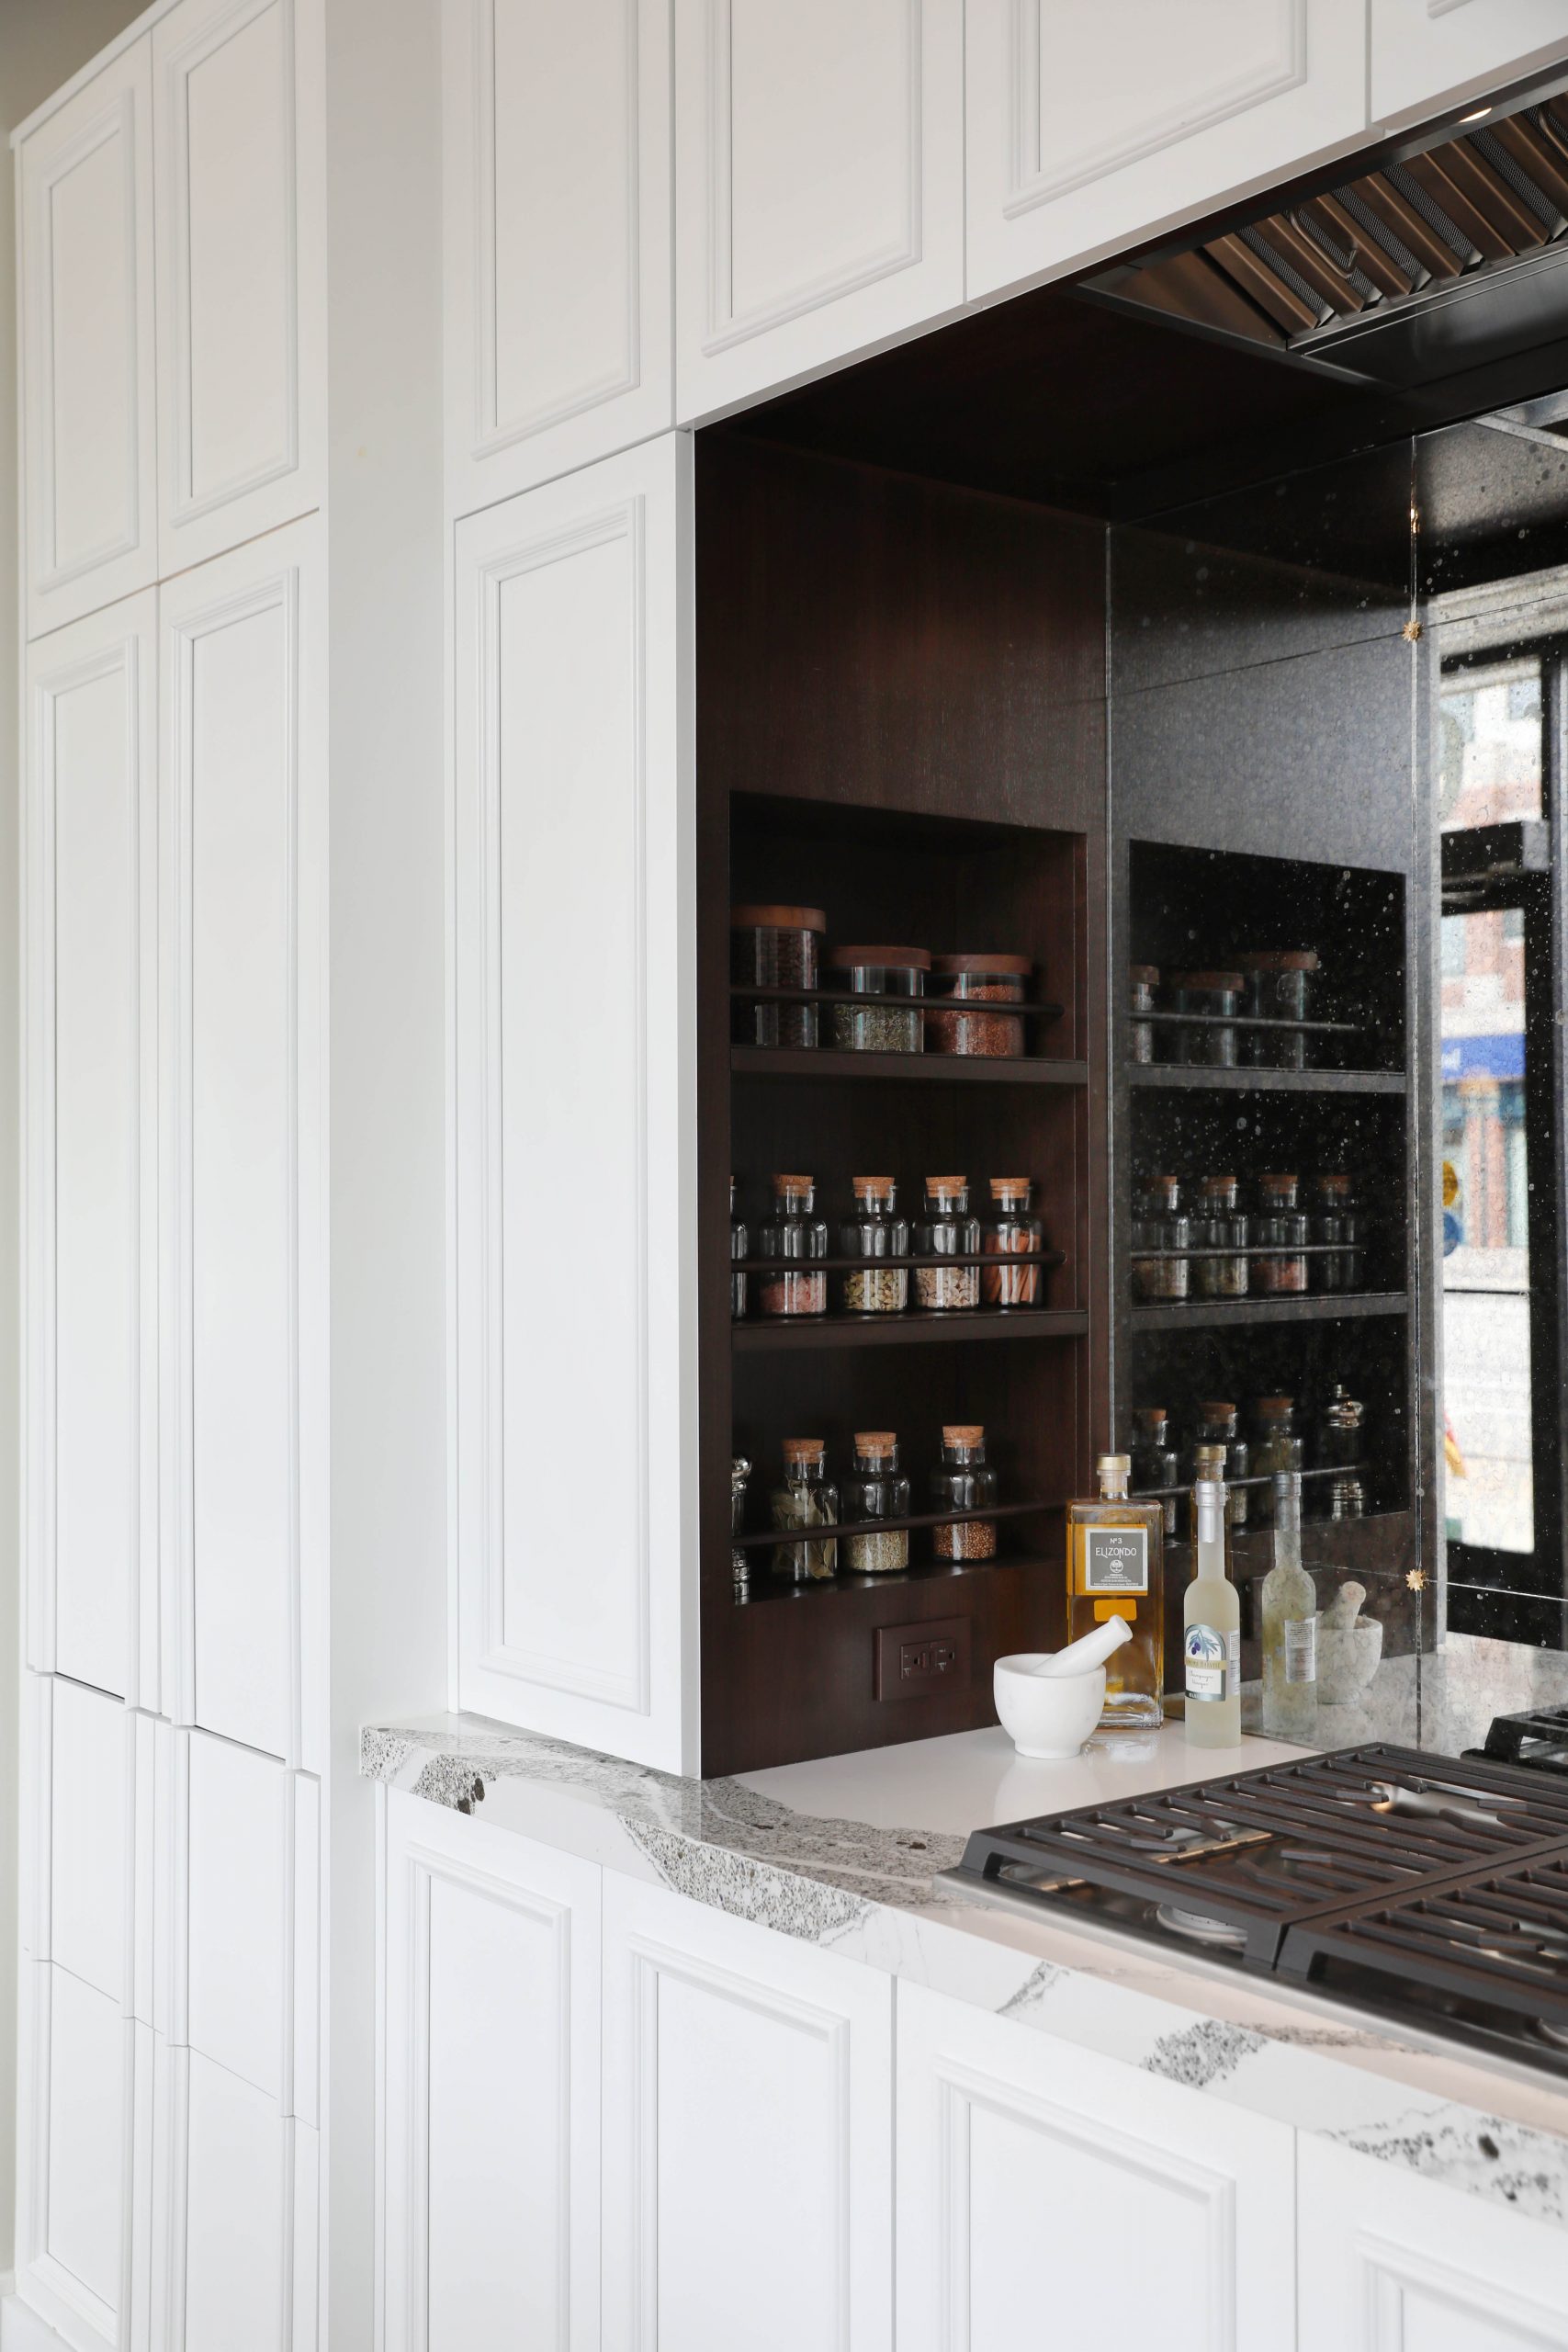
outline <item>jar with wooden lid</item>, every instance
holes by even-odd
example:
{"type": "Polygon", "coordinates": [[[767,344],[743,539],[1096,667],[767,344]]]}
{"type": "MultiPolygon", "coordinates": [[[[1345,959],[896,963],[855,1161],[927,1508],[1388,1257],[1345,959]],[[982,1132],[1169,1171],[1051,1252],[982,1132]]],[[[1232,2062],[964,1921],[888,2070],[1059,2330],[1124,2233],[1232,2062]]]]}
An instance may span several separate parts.
{"type": "Polygon", "coordinates": [[[1129,1038],[1128,1057],[1133,1063],[1148,1064],[1155,1059],[1155,1030],[1152,1017],[1157,1008],[1160,971],[1155,965],[1135,965],[1129,967],[1129,1038]]]}
{"type": "Polygon", "coordinates": [[[931,989],[937,1006],[926,1017],[926,1050],[966,1057],[1017,1057],[1025,1052],[1025,1025],[1022,1014],[970,1008],[1022,1004],[1034,967],[1029,957],[999,953],[939,955],[932,961],[931,989]]]}
{"type": "Polygon", "coordinates": [[[1136,1408],[1132,1414],[1133,1435],[1129,1457],[1132,1486],[1140,1497],[1157,1498],[1161,1505],[1166,1537],[1174,1542],[1177,1532],[1177,1493],[1163,1490],[1177,1488],[1179,1481],[1179,1454],[1168,1442],[1168,1416],[1164,1404],[1136,1408]]]}
{"type": "Polygon", "coordinates": [[[884,1262],[908,1255],[909,1227],[908,1220],[897,1215],[897,1186],[891,1176],[864,1176],[852,1179],[853,1212],[839,1227],[840,1255],[865,1261],[843,1272],[840,1282],[842,1306],[850,1314],[879,1314],[903,1311],[908,1303],[909,1273],[907,1266],[884,1262]]]}
{"type": "Polygon", "coordinates": [[[1172,1025],[1172,1059],[1191,1066],[1236,1067],[1238,1055],[1235,1018],[1241,1009],[1245,983],[1241,973],[1234,970],[1202,970],[1171,973],[1168,983],[1169,1008],[1173,1012],[1192,1017],[1172,1025]]]}
{"type": "Polygon", "coordinates": [[[1220,1455],[1220,1473],[1226,1487],[1226,1519],[1233,1532],[1247,1527],[1249,1514],[1249,1488],[1246,1484],[1250,1469],[1249,1444],[1240,1433],[1240,1417],[1235,1404],[1224,1400],[1200,1401],[1192,1442],[1187,1455],[1185,1476],[1189,1486],[1196,1482],[1198,1459],[1201,1454],[1220,1455]]]}
{"type": "Polygon", "coordinates": [[[981,1297],[984,1304],[1004,1311],[1038,1306],[1044,1297],[1044,1270],[1038,1261],[1044,1245],[1043,1222],[1031,1212],[1032,1182],[1027,1177],[998,1177],[990,1179],[991,1212],[982,1226],[981,1250],[987,1258],[998,1261],[981,1269],[981,1297]]]}
{"type": "MultiPolygon", "coordinates": [[[[1315,950],[1254,951],[1237,958],[1245,981],[1245,1012],[1252,1018],[1269,1022],[1303,1023],[1310,1017],[1313,980],[1320,967],[1315,950]]],[[[1244,1060],[1253,1067],[1302,1069],[1308,1066],[1307,1037],[1303,1029],[1246,1028],[1243,1032],[1244,1060]]]]}
{"type": "Polygon", "coordinates": [[[809,1271],[810,1261],[829,1255],[828,1224],[815,1215],[815,1186],[811,1175],[777,1173],[773,1179],[773,1199],[772,1212],[760,1229],[759,1255],[773,1262],[757,1279],[758,1306],[762,1315],[777,1317],[825,1314],[828,1303],[828,1279],[825,1271],[809,1271]]]}
{"type": "Polygon", "coordinates": [[[732,1265],[731,1286],[731,1318],[738,1321],[745,1317],[748,1298],[748,1276],[742,1264],[748,1254],[749,1238],[747,1224],[738,1213],[736,1179],[732,1173],[729,1182],[730,1256],[732,1265]]]}
{"type": "Polygon", "coordinates": [[[940,1311],[973,1310],[980,1301],[980,1270],[977,1263],[942,1263],[944,1260],[977,1259],[980,1243],[979,1219],[969,1213],[967,1182],[964,1175],[926,1177],[924,1212],[914,1231],[914,1252],[917,1259],[932,1261],[915,1268],[915,1299],[918,1308],[940,1311]]]}
{"type": "Polygon", "coordinates": [[[840,1516],[838,1487],[826,1477],[826,1442],[818,1438],[798,1438],[783,1441],[784,1479],[772,1496],[772,1524],[782,1535],[802,1531],[803,1540],[778,1542],[772,1549],[771,1563],[773,1575],[797,1582],[827,1580],[838,1572],[838,1543],[836,1535],[803,1532],[836,1529],[840,1516]]]}
{"type": "Polygon", "coordinates": [[[1253,1221],[1250,1274],[1253,1292],[1262,1295],[1290,1295],[1304,1294],[1308,1286],[1308,1259],[1304,1253],[1309,1235],[1309,1219],[1298,1205],[1298,1177],[1292,1172],[1260,1173],[1257,1181],[1258,1209],[1253,1221]]]}
{"type": "Polygon", "coordinates": [[[908,1518],[910,1511],[910,1483],[899,1471],[897,1438],[894,1432],[856,1432],[853,1441],[853,1466],[843,1486],[844,1566],[848,1572],[868,1574],[907,1569],[909,1558],[909,1531],[906,1528],[878,1528],[877,1521],[908,1518]]]}
{"type": "MultiPolygon", "coordinates": [[[[1295,1400],[1289,1396],[1265,1396],[1253,1400],[1251,1464],[1255,1476],[1269,1481],[1280,1475],[1299,1475],[1304,1466],[1304,1444],[1297,1426],[1295,1400]]],[[[1263,1483],[1254,1489],[1253,1522],[1258,1525],[1272,1524],[1272,1485],[1263,1483]]]]}
{"type": "MultiPolygon", "coordinates": [[[[929,1477],[930,1509],[945,1513],[994,1509],[998,1492],[996,1474],[987,1464],[984,1426],[956,1423],[942,1427],[941,1458],[929,1477]]],[[[997,1551],[997,1527],[993,1519],[977,1519],[939,1525],[932,1530],[933,1555],[942,1561],[968,1561],[991,1558],[997,1551]]]]}
{"type": "Polygon", "coordinates": [[[1322,1292],[1338,1294],[1359,1292],[1364,1285],[1366,1216],[1355,1198],[1351,1175],[1343,1171],[1324,1171],[1314,1180],[1314,1205],[1311,1217],[1311,1238],[1319,1247],[1312,1261],[1312,1287],[1322,1292]]]}
{"type": "MultiPolygon", "coordinates": [[[[730,910],[730,975],[733,984],[789,990],[815,990],[820,987],[820,944],[828,925],[824,911],[812,907],[768,904],[739,904],[730,910]]],[[[813,1047],[818,1044],[818,1007],[814,1003],[766,997],[750,999],[742,994],[732,997],[732,1035],[737,1042],[773,1047],[813,1047]]]]}
{"type": "Polygon", "coordinates": [[[861,1004],[834,1003],[831,1009],[833,1043],[839,1049],[852,1051],[919,1054],[923,1050],[923,1013],[907,1000],[923,1000],[932,957],[919,948],[874,945],[840,945],[829,949],[827,961],[831,986],[874,1001],[861,1004]]]}
{"type": "Polygon", "coordinates": [[[1239,1181],[1233,1175],[1209,1175],[1199,1180],[1191,1232],[1195,1255],[1192,1261],[1192,1291],[1201,1298],[1224,1299],[1246,1297],[1248,1292],[1248,1219],[1239,1206],[1239,1181]]]}
{"type": "Polygon", "coordinates": [[[1146,1304],[1185,1301],[1190,1296],[1191,1263],[1191,1224],[1182,1208],[1179,1178],[1168,1173],[1144,1178],[1134,1196],[1132,1227],[1131,1281],[1134,1299],[1146,1304]]]}
{"type": "Polygon", "coordinates": [[[1345,1471],[1359,1469],[1365,1457],[1365,1408],[1363,1402],[1349,1396],[1342,1384],[1337,1383],[1324,1400],[1317,1416],[1314,1447],[1314,1467],[1345,1471]]]}

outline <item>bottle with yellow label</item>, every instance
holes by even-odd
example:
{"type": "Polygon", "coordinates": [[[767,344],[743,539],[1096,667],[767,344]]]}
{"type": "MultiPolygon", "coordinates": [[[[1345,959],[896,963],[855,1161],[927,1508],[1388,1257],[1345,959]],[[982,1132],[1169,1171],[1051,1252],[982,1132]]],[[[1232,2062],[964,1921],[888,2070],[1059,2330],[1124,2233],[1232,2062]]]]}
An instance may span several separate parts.
{"type": "Polygon", "coordinates": [[[1130,1456],[1101,1455],[1096,1466],[1101,1492],[1098,1498],[1069,1502],[1066,1510],[1068,1641],[1077,1639],[1114,1615],[1128,1621],[1132,1636],[1108,1661],[1104,1712],[1094,1737],[1096,1743],[1157,1730],[1163,1716],[1163,1505],[1129,1499],[1130,1456]]]}

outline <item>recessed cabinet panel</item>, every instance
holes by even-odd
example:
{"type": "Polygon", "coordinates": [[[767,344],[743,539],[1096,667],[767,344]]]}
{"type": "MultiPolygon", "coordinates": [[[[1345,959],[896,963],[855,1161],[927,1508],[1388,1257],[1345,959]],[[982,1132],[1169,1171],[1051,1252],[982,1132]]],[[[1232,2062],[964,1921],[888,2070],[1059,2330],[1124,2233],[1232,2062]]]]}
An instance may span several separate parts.
{"type": "Polygon", "coordinates": [[[120,1702],[58,1677],[50,1682],[51,1826],[49,1865],[49,1956],[119,2007],[128,1990],[126,1960],[128,1805],[132,1721],[120,1702]]]}
{"type": "Polygon", "coordinates": [[[963,28],[959,0],[868,0],[850,10],[832,0],[802,0],[784,10],[764,0],[676,0],[677,415],[690,420],[900,334],[963,300],[963,28]]]}
{"type": "Polygon", "coordinates": [[[194,2051],[160,2049],[160,2125],[164,2135],[170,2219],[155,2298],[154,2341],[186,2347],[223,2346],[223,2352],[276,2352],[279,2344],[309,2345],[314,2341],[313,2312],[308,2329],[290,2335],[289,2313],[299,2314],[299,2270],[314,2267],[315,2134],[280,2116],[274,2101],[194,2051]]]}
{"type": "Polygon", "coordinates": [[[669,0],[446,0],[445,42],[448,491],[455,512],[479,506],[668,427],[671,421],[669,0]]]}
{"type": "Polygon", "coordinates": [[[1350,145],[1366,129],[1366,0],[1197,0],[1180,8],[1150,8],[1145,0],[1111,0],[1089,10],[1069,0],[987,0],[966,10],[967,292],[972,297],[1059,270],[1128,238],[1196,213],[1234,189],[1280,176],[1308,158],[1350,145]]]}
{"type": "Polygon", "coordinates": [[[152,2034],[124,2018],[119,2004],[61,1966],[35,1961],[22,1970],[17,2254],[18,2288],[26,2302],[71,2343],[115,2345],[130,2341],[120,2327],[146,2275],[145,2245],[138,2245],[127,2162],[130,2146],[148,2120],[148,2081],[140,2061],[148,2055],[152,2034]]]}
{"type": "Polygon", "coordinates": [[[1397,124],[1422,115],[1437,106],[1498,87],[1509,79],[1568,60],[1568,8],[1563,0],[1371,0],[1371,117],[1375,121],[1397,124]]]}
{"type": "Polygon", "coordinates": [[[22,373],[28,634],[35,636],[151,583],[156,575],[152,43],[146,36],[128,47],[25,141],[19,161],[22,373]]]}
{"type": "Polygon", "coordinates": [[[175,1891],[176,1914],[184,1893],[184,1939],[174,1966],[185,1962],[186,2013],[179,2038],[280,2101],[283,2097],[289,1970],[290,1777],[281,1764],[231,1743],[193,1732],[187,1743],[183,1888],[175,1891]]]}

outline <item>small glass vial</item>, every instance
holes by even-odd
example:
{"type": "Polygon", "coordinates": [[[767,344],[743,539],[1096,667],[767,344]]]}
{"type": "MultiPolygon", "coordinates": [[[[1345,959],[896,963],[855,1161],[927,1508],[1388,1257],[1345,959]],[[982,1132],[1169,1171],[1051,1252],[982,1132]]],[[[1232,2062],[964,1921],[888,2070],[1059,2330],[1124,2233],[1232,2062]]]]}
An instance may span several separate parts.
{"type": "Polygon", "coordinates": [[[1044,1245],[1042,1221],[1030,1213],[1032,1184],[1025,1177],[999,1177],[989,1180],[993,1211],[983,1226],[981,1246],[984,1255],[1004,1261],[981,1268],[981,1296],[985,1305],[1005,1310],[1039,1306],[1043,1296],[1043,1269],[1039,1263],[1008,1264],[1006,1260],[1021,1257],[1037,1259],[1044,1245]]]}
{"type": "Polygon", "coordinates": [[[1259,1600],[1261,1621],[1262,1687],[1261,1728],[1265,1736],[1305,1746],[1316,1744],[1318,1694],[1316,1676],[1317,1600],[1314,1585],[1302,1560],[1301,1477],[1294,1473],[1275,1476],[1271,1495],[1273,1529],[1272,1565],[1262,1580],[1259,1600]]]}
{"type": "MultiPolygon", "coordinates": [[[[824,1441],[813,1438],[784,1441],[784,1482],[773,1492],[771,1512],[773,1525],[779,1532],[836,1528],[840,1515],[838,1487],[826,1478],[824,1441]]],[[[770,1559],[773,1575],[797,1582],[828,1580],[837,1573],[838,1543],[835,1535],[816,1535],[807,1540],[774,1544],[770,1559]]]]}
{"type": "Polygon", "coordinates": [[[1254,1292],[1262,1295],[1304,1295],[1308,1285],[1308,1259],[1303,1253],[1308,1240],[1308,1217],[1297,1207],[1298,1178],[1292,1173],[1268,1173],[1258,1177],[1259,1207],[1252,1231],[1251,1282],[1254,1292]]]}
{"type": "MultiPolygon", "coordinates": [[[[732,1539],[744,1533],[747,1487],[752,1465],[749,1459],[738,1456],[731,1459],[731,1524],[732,1539]]],[[[738,1598],[745,1595],[750,1589],[751,1555],[750,1548],[732,1543],[732,1579],[738,1598]]]]}
{"type": "Polygon", "coordinates": [[[1129,969],[1129,1058],[1133,1063],[1148,1064],[1155,1060],[1155,1030],[1152,1017],[1156,1010],[1160,975],[1158,967],[1151,965],[1132,965],[1129,969]]]}
{"type": "Polygon", "coordinates": [[[1243,1482],[1249,1476],[1249,1447],[1239,1434],[1239,1415],[1235,1404],[1221,1400],[1201,1401],[1193,1442],[1185,1475],[1188,1485],[1196,1484],[1198,1453],[1204,1448],[1220,1450],[1221,1474],[1226,1485],[1228,1523],[1234,1532],[1246,1527],[1248,1520],[1249,1489],[1243,1482]]]}
{"type": "MultiPolygon", "coordinates": [[[[980,1238],[979,1218],[969,1215],[966,1176],[927,1176],[926,1180],[924,1215],[915,1229],[914,1249],[917,1258],[937,1261],[978,1256],[980,1238]]],[[[979,1264],[942,1264],[939,1262],[915,1268],[915,1298],[918,1308],[941,1311],[973,1309],[979,1304],[979,1264]]]]}
{"type": "Polygon", "coordinates": [[[1186,1253],[1191,1247],[1190,1219],[1181,1212],[1179,1179],[1173,1175],[1156,1175],[1145,1180],[1134,1204],[1132,1235],[1132,1284],[1134,1300],[1149,1303],[1182,1301],[1190,1296],[1191,1260],[1186,1253]],[[1139,1255],[1140,1250],[1159,1254],[1139,1255]]]}
{"type": "Polygon", "coordinates": [[[748,1227],[737,1212],[737,1180],[732,1173],[729,1182],[730,1251],[732,1266],[731,1287],[731,1306],[732,1320],[743,1320],[747,1310],[748,1275],[740,1267],[748,1253],[748,1227]]]}
{"type": "Polygon", "coordinates": [[[1340,1171],[1325,1171],[1314,1181],[1314,1208],[1311,1217],[1311,1239],[1321,1247],[1312,1261],[1313,1287],[1322,1292],[1339,1294],[1359,1291],[1364,1285],[1366,1224],[1364,1214],[1355,1200],[1350,1174],[1340,1171]]]}
{"type": "MultiPolygon", "coordinates": [[[[1300,1474],[1303,1467],[1304,1444],[1296,1426],[1294,1399],[1287,1396],[1266,1396],[1255,1400],[1253,1408],[1252,1470],[1255,1476],[1271,1479],[1280,1475],[1300,1474]]],[[[1254,1524],[1271,1524],[1272,1486],[1261,1486],[1254,1489],[1254,1524]]]]}
{"type": "MultiPolygon", "coordinates": [[[[1133,1487],[1148,1498],[1151,1490],[1176,1489],[1179,1482],[1179,1453],[1168,1444],[1168,1418],[1164,1405],[1135,1408],[1132,1416],[1134,1433],[1130,1458],[1133,1487]]],[[[1178,1528],[1176,1492],[1159,1494],[1165,1539],[1175,1542],[1178,1528]]]]}
{"type": "Polygon", "coordinates": [[[1068,1641],[1076,1640],[1115,1615],[1128,1621],[1132,1637],[1107,1660],[1105,1700],[1093,1744],[1157,1731],[1163,1717],[1163,1566],[1164,1510],[1161,1502],[1129,1499],[1130,1456],[1107,1454],[1098,1461],[1099,1497],[1068,1502],[1066,1512],[1068,1641]]]}
{"type": "MultiPolygon", "coordinates": [[[[828,960],[834,987],[877,1000],[923,998],[931,958],[923,949],[893,946],[847,945],[831,948],[828,960]]],[[[836,1003],[832,1006],[833,1044],[842,1050],[919,1054],[923,1049],[922,1013],[914,1005],[876,1001],[863,1005],[836,1003]]]]}
{"type": "MultiPolygon", "coordinates": [[[[938,1513],[989,1510],[995,1506],[998,1493],[996,1473],[987,1465],[984,1428],[979,1425],[943,1425],[941,1459],[929,1476],[931,1509],[938,1513]]],[[[993,1519],[978,1519],[936,1526],[932,1532],[933,1556],[938,1560],[954,1562],[993,1558],[997,1549],[997,1526],[993,1519]]]]}
{"type": "Polygon", "coordinates": [[[758,1304],[762,1314],[776,1317],[825,1314],[828,1303],[827,1272],[794,1270],[828,1255],[827,1221],[815,1217],[815,1182],[809,1175],[776,1174],[773,1180],[774,1200],[771,1216],[760,1228],[760,1256],[778,1262],[777,1271],[772,1266],[758,1277],[758,1304]]]}
{"type": "Polygon", "coordinates": [[[897,1438],[893,1432],[859,1432],[854,1437],[853,1468],[843,1487],[844,1566],[848,1572],[868,1574],[901,1571],[909,1566],[909,1535],[908,1528],[878,1528],[877,1521],[907,1518],[911,1510],[909,1480],[899,1474],[897,1438]]]}
{"type": "Polygon", "coordinates": [[[843,1308],[847,1313],[870,1315],[903,1311],[908,1303],[909,1275],[908,1266],[879,1262],[908,1255],[909,1231],[908,1222],[896,1214],[897,1186],[892,1176],[853,1178],[854,1214],[840,1227],[840,1255],[867,1261],[842,1273],[840,1283],[843,1308]]]}
{"type": "Polygon", "coordinates": [[[1241,1298],[1248,1294],[1248,1218],[1239,1210],[1237,1180],[1233,1176],[1208,1176],[1200,1180],[1192,1230],[1193,1247],[1201,1253],[1192,1261],[1192,1288],[1197,1296],[1212,1299],[1241,1298]],[[1227,1254],[1218,1256],[1205,1253],[1221,1250],[1227,1254]]]}

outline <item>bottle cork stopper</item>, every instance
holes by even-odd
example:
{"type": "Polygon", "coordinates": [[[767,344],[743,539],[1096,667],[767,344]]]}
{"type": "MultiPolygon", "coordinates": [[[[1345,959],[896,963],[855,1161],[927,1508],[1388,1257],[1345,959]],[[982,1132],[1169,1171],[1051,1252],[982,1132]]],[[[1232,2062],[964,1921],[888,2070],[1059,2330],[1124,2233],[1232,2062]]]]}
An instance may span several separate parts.
{"type": "Polygon", "coordinates": [[[825,1441],[818,1438],[795,1438],[783,1441],[783,1456],[786,1463],[818,1458],[826,1453],[825,1441]]]}
{"type": "Polygon", "coordinates": [[[963,1424],[942,1425],[942,1434],[944,1444],[964,1447],[975,1446],[984,1441],[984,1425],[963,1424]]]}
{"type": "Polygon", "coordinates": [[[1131,1456],[1124,1453],[1108,1453],[1098,1457],[1097,1473],[1115,1476],[1131,1474],[1131,1456]]]}
{"type": "Polygon", "coordinates": [[[852,1190],[857,1197],[863,1197],[869,1193],[895,1190],[896,1181],[892,1176],[863,1176],[852,1179],[852,1190]]]}
{"type": "Polygon", "coordinates": [[[772,1178],[774,1191],[781,1194],[799,1193],[813,1189],[814,1178],[807,1174],[778,1173],[772,1178]]]}
{"type": "Polygon", "coordinates": [[[994,1198],[1020,1192],[1027,1192],[1030,1188],[1032,1180],[1023,1176],[1010,1177],[993,1177],[989,1182],[989,1188],[994,1198]]]}
{"type": "Polygon", "coordinates": [[[925,1179],[925,1188],[930,1193],[942,1193],[966,1189],[968,1178],[963,1174],[948,1175],[928,1175],[925,1179]]]}
{"type": "Polygon", "coordinates": [[[863,1453],[875,1455],[884,1455],[893,1452],[897,1443],[896,1433],[884,1431],[856,1432],[853,1441],[856,1450],[863,1453]]]}

